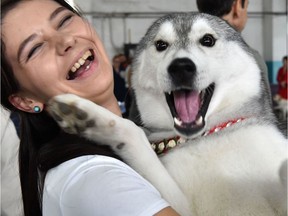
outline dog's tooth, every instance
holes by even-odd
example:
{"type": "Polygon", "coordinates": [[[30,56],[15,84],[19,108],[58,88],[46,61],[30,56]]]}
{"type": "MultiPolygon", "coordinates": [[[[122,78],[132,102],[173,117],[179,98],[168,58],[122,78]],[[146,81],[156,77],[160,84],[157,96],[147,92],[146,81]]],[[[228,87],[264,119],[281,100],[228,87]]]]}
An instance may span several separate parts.
{"type": "Polygon", "coordinates": [[[182,121],[175,117],[174,118],[174,123],[179,126],[183,125],[182,124],[182,121]]]}
{"type": "Polygon", "coordinates": [[[202,125],[203,119],[204,118],[200,115],[198,119],[195,121],[196,125],[202,125]]]}

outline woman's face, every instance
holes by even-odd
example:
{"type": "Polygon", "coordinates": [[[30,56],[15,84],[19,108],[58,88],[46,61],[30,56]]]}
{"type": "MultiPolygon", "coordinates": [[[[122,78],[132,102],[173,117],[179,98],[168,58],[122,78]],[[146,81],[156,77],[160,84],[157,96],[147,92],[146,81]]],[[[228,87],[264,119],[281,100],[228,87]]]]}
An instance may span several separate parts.
{"type": "Polygon", "coordinates": [[[24,98],[29,98],[41,103],[45,103],[52,97],[64,93],[72,93],[91,100],[102,106],[107,107],[107,103],[115,100],[113,93],[113,75],[110,61],[97,34],[92,29],[87,22],[67,9],[52,0],[33,0],[31,1],[23,1],[16,7],[7,13],[3,21],[2,28],[2,34],[4,42],[6,46],[6,56],[12,67],[16,77],[20,84],[22,90],[17,94],[24,98]]]}

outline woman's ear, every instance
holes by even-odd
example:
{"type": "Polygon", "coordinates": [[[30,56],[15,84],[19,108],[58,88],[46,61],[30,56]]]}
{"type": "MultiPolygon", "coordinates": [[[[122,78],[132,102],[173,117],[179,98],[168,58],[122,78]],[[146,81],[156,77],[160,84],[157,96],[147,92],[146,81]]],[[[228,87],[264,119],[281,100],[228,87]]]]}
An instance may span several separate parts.
{"type": "Polygon", "coordinates": [[[43,110],[44,104],[33,99],[26,97],[21,96],[17,94],[14,94],[9,96],[9,100],[12,105],[18,109],[24,111],[24,112],[37,113],[41,112],[43,110]]]}

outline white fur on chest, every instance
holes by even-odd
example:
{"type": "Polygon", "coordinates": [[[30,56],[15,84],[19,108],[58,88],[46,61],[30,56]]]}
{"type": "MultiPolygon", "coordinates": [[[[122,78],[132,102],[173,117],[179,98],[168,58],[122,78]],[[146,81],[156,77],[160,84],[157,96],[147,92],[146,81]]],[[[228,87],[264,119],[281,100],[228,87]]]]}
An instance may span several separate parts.
{"type": "Polygon", "coordinates": [[[190,202],[195,208],[197,215],[233,215],[274,215],[269,204],[272,202],[274,206],[281,205],[281,197],[283,198],[284,192],[279,179],[279,173],[277,171],[287,156],[287,141],[271,127],[255,126],[249,126],[248,129],[243,128],[232,133],[215,134],[207,137],[199,142],[191,140],[183,146],[160,158],[169,172],[186,194],[190,202]],[[271,194],[278,194],[280,197],[275,197],[265,200],[267,196],[271,198],[271,194]],[[215,214],[215,209],[221,212],[215,214]]]}

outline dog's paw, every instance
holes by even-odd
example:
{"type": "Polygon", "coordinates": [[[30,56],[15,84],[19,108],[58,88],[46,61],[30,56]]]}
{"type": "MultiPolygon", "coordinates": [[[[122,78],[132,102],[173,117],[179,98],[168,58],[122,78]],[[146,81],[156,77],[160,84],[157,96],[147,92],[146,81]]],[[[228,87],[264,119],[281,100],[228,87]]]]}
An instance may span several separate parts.
{"type": "Polygon", "coordinates": [[[48,106],[48,111],[51,115],[58,123],[62,129],[68,133],[75,134],[80,134],[90,127],[95,127],[95,119],[92,119],[88,114],[92,107],[87,101],[75,95],[69,94],[64,95],[56,96],[49,101],[48,106]]]}
{"type": "Polygon", "coordinates": [[[63,130],[68,133],[73,134],[77,134],[92,140],[103,141],[101,142],[112,144],[111,142],[117,140],[118,142],[123,138],[123,134],[128,128],[133,127],[128,121],[114,114],[108,110],[88,100],[82,98],[75,95],[69,94],[63,94],[65,95],[60,95],[53,98],[48,102],[48,111],[51,115],[58,123],[63,130]]]}

